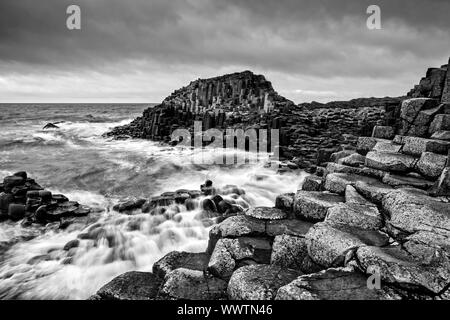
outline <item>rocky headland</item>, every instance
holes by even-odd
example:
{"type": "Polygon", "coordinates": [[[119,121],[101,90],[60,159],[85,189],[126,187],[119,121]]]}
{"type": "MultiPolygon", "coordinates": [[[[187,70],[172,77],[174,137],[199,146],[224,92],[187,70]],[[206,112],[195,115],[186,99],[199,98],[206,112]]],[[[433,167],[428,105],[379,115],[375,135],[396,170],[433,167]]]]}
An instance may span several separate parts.
{"type": "Polygon", "coordinates": [[[100,289],[91,299],[234,299],[238,300],[367,299],[450,299],[450,73],[445,66],[429,69],[418,85],[402,98],[358,99],[347,102],[301,104],[297,106],[275,94],[269,83],[249,72],[194,82],[170,96],[158,107],[146,110],[143,116],[128,126],[115,129],[112,134],[166,140],[171,129],[187,124],[197,117],[209,126],[242,125],[281,128],[284,133],[282,147],[284,156],[311,172],[297,192],[278,196],[275,207],[242,208],[228,211],[218,210],[224,203],[219,190],[211,189],[205,195],[215,206],[209,207],[223,220],[211,228],[207,251],[203,253],[172,252],[153,265],[153,273],[131,272],[121,275],[100,289]],[[259,93],[240,77],[260,80],[263,85],[259,93]],[[218,97],[226,102],[225,115],[213,107],[218,97]],[[233,106],[243,101],[245,106],[242,110],[233,106]],[[191,112],[199,105],[204,106],[201,112],[191,112]]]}

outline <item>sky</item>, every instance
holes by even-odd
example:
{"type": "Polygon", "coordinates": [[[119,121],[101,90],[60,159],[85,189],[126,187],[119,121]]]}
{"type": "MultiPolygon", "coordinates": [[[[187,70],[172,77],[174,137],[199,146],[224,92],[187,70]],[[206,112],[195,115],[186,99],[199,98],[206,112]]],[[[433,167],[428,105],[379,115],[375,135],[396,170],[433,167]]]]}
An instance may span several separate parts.
{"type": "Polygon", "coordinates": [[[249,70],[265,76],[279,93],[297,103],[315,101],[323,102],[363,97],[402,96],[424,76],[428,67],[438,67],[447,63],[450,56],[450,1],[442,0],[199,0],[0,0],[0,102],[49,103],[103,102],[112,103],[158,103],[175,90],[196,79],[212,77],[228,73],[249,70]],[[67,15],[66,10],[73,3],[81,8],[81,30],[69,30],[66,25],[67,15]],[[381,30],[371,30],[366,26],[368,5],[378,5],[381,10],[381,30]]]}

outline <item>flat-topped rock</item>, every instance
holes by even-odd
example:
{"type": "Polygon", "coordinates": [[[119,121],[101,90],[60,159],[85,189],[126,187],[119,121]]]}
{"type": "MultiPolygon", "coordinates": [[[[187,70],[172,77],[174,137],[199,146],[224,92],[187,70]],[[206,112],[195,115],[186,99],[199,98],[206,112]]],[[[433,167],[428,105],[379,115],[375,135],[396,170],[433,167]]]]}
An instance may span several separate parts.
{"type": "Polygon", "coordinates": [[[208,270],[214,275],[223,279],[228,279],[232,274],[235,269],[247,264],[269,264],[271,259],[272,249],[270,242],[266,239],[260,238],[252,238],[243,237],[235,239],[221,239],[217,242],[208,265],[208,270]]]}
{"type": "Polygon", "coordinates": [[[351,204],[347,203],[343,203],[333,207],[329,209],[326,217],[325,221],[333,225],[338,224],[343,224],[349,226],[375,230],[381,229],[383,225],[382,217],[376,206],[371,205],[351,204]]]}
{"type": "Polygon", "coordinates": [[[338,161],[339,164],[341,164],[353,167],[359,167],[365,164],[365,156],[362,155],[357,153],[355,153],[348,156],[339,160],[338,161]]]}
{"type": "Polygon", "coordinates": [[[414,288],[425,289],[434,294],[438,294],[450,284],[450,267],[437,264],[433,264],[427,265],[415,260],[405,251],[398,247],[387,247],[383,248],[377,247],[368,246],[361,247],[357,250],[356,254],[360,265],[364,271],[370,273],[370,269],[375,270],[381,277],[382,281],[404,287],[409,289],[414,288]]]}
{"type": "Polygon", "coordinates": [[[288,193],[284,194],[278,195],[275,201],[275,207],[279,209],[283,210],[287,212],[292,212],[293,208],[295,193],[288,193]]]}
{"type": "Polygon", "coordinates": [[[422,175],[431,179],[436,179],[440,176],[446,165],[448,157],[447,156],[429,152],[423,152],[416,166],[418,172],[422,174],[422,175]]]}
{"type": "Polygon", "coordinates": [[[408,175],[405,176],[388,173],[384,177],[382,181],[384,183],[394,187],[407,187],[409,186],[421,189],[428,189],[434,185],[434,182],[419,177],[408,175]]]}
{"type": "Polygon", "coordinates": [[[391,126],[375,126],[372,133],[372,137],[376,138],[387,139],[393,139],[395,135],[395,129],[391,126]]]}
{"type": "Polygon", "coordinates": [[[417,159],[411,156],[403,154],[397,153],[371,152],[366,155],[366,166],[375,169],[384,171],[397,172],[407,172],[411,171],[414,167],[417,161],[417,159]]]}
{"type": "Polygon", "coordinates": [[[162,279],[153,274],[148,272],[138,272],[134,271],[132,272],[128,272],[115,278],[97,291],[95,299],[100,300],[152,300],[156,299],[162,279]]]}
{"type": "Polygon", "coordinates": [[[257,207],[255,208],[251,208],[246,211],[245,210],[245,215],[258,219],[263,220],[279,220],[286,219],[289,215],[284,211],[280,209],[275,208],[263,207],[257,207]]]}
{"type": "Polygon", "coordinates": [[[232,300],[273,300],[275,297],[279,288],[289,283],[301,275],[301,272],[280,268],[282,267],[267,265],[253,265],[240,268],[234,272],[229,282],[227,291],[228,293],[228,298],[232,300]]]}
{"type": "Polygon", "coordinates": [[[439,105],[439,101],[437,99],[421,98],[414,98],[412,99],[408,99],[403,101],[401,107],[400,114],[400,118],[408,124],[413,124],[418,115],[420,111],[434,108],[439,105]]]}
{"type": "Polygon", "coordinates": [[[266,227],[265,234],[270,237],[275,237],[279,235],[285,235],[283,234],[294,236],[301,237],[305,235],[313,225],[313,223],[307,221],[296,219],[288,219],[284,220],[275,220],[266,222],[266,227]]]}
{"type": "Polygon", "coordinates": [[[419,231],[430,231],[441,234],[450,234],[450,203],[441,202],[433,198],[412,189],[399,189],[391,192],[384,196],[382,203],[384,209],[390,215],[390,219],[389,223],[394,227],[409,233],[413,233],[419,231]]]}
{"type": "Polygon", "coordinates": [[[432,139],[428,139],[416,137],[403,137],[404,145],[402,151],[403,153],[415,156],[420,156],[424,152],[431,152],[439,154],[443,154],[447,155],[450,148],[450,142],[448,141],[432,139]]]}
{"type": "Polygon", "coordinates": [[[388,237],[380,232],[342,225],[332,225],[327,222],[323,222],[317,224],[312,227],[306,236],[307,244],[309,255],[314,262],[324,267],[330,267],[343,266],[346,254],[350,251],[357,250],[355,249],[362,246],[371,245],[381,246],[388,244],[388,237]]]}
{"type": "Polygon", "coordinates": [[[320,191],[322,190],[323,182],[323,178],[315,175],[311,175],[306,177],[302,185],[302,190],[307,191],[320,191]]]}
{"type": "Polygon", "coordinates": [[[402,147],[402,145],[401,144],[397,144],[392,141],[388,141],[390,142],[379,142],[373,147],[372,151],[390,153],[399,153],[402,147]]]}
{"type": "Polygon", "coordinates": [[[182,252],[174,251],[169,253],[162,258],[153,265],[153,274],[161,278],[163,278],[170,272],[178,268],[182,268],[201,271],[205,269],[207,265],[210,258],[208,254],[204,253],[200,253],[182,252]]]}
{"type": "Polygon", "coordinates": [[[450,114],[440,114],[436,116],[430,126],[429,132],[432,134],[433,134],[438,131],[446,130],[450,130],[450,114]]]}
{"type": "Polygon", "coordinates": [[[334,206],[344,201],[343,197],[336,194],[329,193],[323,192],[318,192],[298,191],[295,197],[294,206],[294,213],[297,217],[311,221],[320,221],[324,219],[329,208],[334,206]]]}
{"type": "Polygon", "coordinates": [[[360,181],[364,181],[368,183],[376,183],[378,180],[368,177],[355,174],[337,173],[331,173],[327,175],[325,182],[325,189],[330,192],[338,194],[343,195],[345,194],[345,190],[348,185],[352,185],[353,186],[356,182],[360,181]]]}
{"type": "Polygon", "coordinates": [[[226,295],[227,283],[223,280],[218,278],[205,275],[203,271],[180,268],[175,270],[174,270],[167,274],[161,287],[158,295],[158,299],[169,300],[219,300],[226,299],[226,295]]]}
{"type": "Polygon", "coordinates": [[[358,138],[357,147],[357,151],[363,155],[370,151],[374,148],[377,143],[382,142],[388,143],[391,141],[387,139],[382,139],[371,137],[360,137],[358,138]]]}
{"type": "Polygon", "coordinates": [[[440,130],[441,131],[437,131],[430,137],[433,139],[448,141],[450,141],[450,131],[440,130]]]}
{"type": "Polygon", "coordinates": [[[396,300],[401,298],[390,290],[379,289],[369,289],[367,285],[367,277],[361,273],[353,271],[351,268],[332,268],[317,273],[304,275],[299,277],[295,280],[279,289],[275,300],[396,300]]]}
{"type": "Polygon", "coordinates": [[[381,204],[384,195],[385,195],[394,189],[390,186],[381,182],[372,182],[368,183],[364,181],[357,181],[354,186],[357,191],[370,201],[376,204],[381,204]]]}

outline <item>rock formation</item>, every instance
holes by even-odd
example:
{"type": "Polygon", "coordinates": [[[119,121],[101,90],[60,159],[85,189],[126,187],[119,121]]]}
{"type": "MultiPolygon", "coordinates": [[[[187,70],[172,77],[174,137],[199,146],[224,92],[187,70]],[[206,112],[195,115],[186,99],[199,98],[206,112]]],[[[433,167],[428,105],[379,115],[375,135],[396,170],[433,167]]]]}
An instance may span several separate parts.
{"type": "MultiPolygon", "coordinates": [[[[448,75],[444,67],[429,70],[426,77],[393,112],[394,117],[372,129],[372,135],[357,137],[355,147],[332,145],[337,152],[327,155],[326,167],[316,167],[315,174],[306,178],[301,189],[294,193],[281,195],[277,198],[275,208],[259,207],[230,213],[211,229],[207,252],[201,254],[172,252],[154,265],[152,274],[128,273],[114,280],[99,291],[93,298],[98,299],[217,299],[261,299],[265,300],[342,299],[348,300],[369,299],[450,299],[450,154],[448,94],[448,75]],[[142,291],[132,290],[135,283],[142,283],[142,291]]],[[[208,195],[221,195],[219,189],[208,195]]]]}

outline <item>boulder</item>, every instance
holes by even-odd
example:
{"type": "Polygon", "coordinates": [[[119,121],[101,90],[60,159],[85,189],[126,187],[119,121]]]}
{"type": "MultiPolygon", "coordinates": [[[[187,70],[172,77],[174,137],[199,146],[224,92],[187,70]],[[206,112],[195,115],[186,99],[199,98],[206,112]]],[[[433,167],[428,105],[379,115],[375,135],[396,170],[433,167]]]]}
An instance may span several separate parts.
{"type": "Polygon", "coordinates": [[[6,218],[7,216],[8,218],[9,207],[14,201],[14,196],[11,194],[6,193],[2,192],[1,194],[0,192],[0,217],[6,218]]]}
{"type": "Polygon", "coordinates": [[[214,275],[223,279],[228,279],[232,274],[235,269],[250,264],[269,264],[272,251],[271,243],[267,239],[259,238],[250,238],[242,237],[235,239],[221,239],[217,242],[208,265],[208,270],[214,275]]]}
{"type": "Polygon", "coordinates": [[[423,152],[417,164],[417,171],[421,173],[424,176],[431,179],[435,179],[439,177],[446,166],[447,156],[442,155],[429,152],[423,152]]]}
{"type": "Polygon", "coordinates": [[[371,152],[369,152],[366,157],[366,166],[379,170],[395,172],[406,172],[411,171],[414,167],[417,161],[414,157],[408,155],[397,153],[371,152]]]}
{"type": "Polygon", "coordinates": [[[169,253],[162,258],[153,265],[153,274],[163,279],[167,274],[176,269],[181,268],[193,270],[201,271],[206,270],[209,259],[209,255],[205,253],[200,253],[182,252],[174,251],[169,253]]]}
{"type": "Polygon", "coordinates": [[[299,237],[287,235],[280,235],[275,237],[272,248],[272,252],[270,262],[273,265],[279,266],[283,268],[299,270],[305,272],[303,269],[303,263],[305,259],[308,255],[306,243],[306,239],[303,237],[299,237]]]}
{"type": "Polygon", "coordinates": [[[326,217],[325,221],[333,225],[341,224],[353,227],[357,227],[365,229],[377,230],[383,228],[383,220],[381,215],[376,206],[371,205],[351,204],[347,203],[343,203],[333,207],[329,209],[326,217]]]}
{"type": "Polygon", "coordinates": [[[367,284],[368,280],[366,276],[349,268],[332,268],[317,273],[304,275],[299,277],[295,280],[279,289],[277,293],[276,300],[396,300],[401,298],[390,290],[378,289],[369,289],[367,284]]]}
{"type": "Polygon", "coordinates": [[[274,299],[279,288],[289,283],[302,274],[297,271],[282,268],[277,266],[263,265],[253,265],[240,268],[234,272],[229,282],[227,291],[229,299],[234,300],[272,300],[274,299]]]}
{"type": "Polygon", "coordinates": [[[258,219],[263,220],[281,220],[287,218],[288,214],[284,211],[280,209],[275,208],[263,207],[255,207],[257,208],[252,208],[248,209],[245,213],[245,215],[258,219]]]}
{"type": "Polygon", "coordinates": [[[357,250],[356,255],[360,266],[363,271],[369,273],[371,269],[376,271],[381,277],[382,281],[393,284],[397,286],[409,289],[425,290],[435,295],[438,294],[450,284],[450,268],[446,265],[442,265],[438,263],[428,264],[415,260],[405,251],[399,247],[384,247],[384,248],[369,246],[361,247],[357,250]]]}
{"type": "Polygon", "coordinates": [[[333,162],[338,162],[340,159],[345,158],[356,152],[352,150],[344,150],[332,154],[330,158],[330,161],[333,162]]]}
{"type": "Polygon", "coordinates": [[[450,195],[450,167],[446,167],[443,171],[441,175],[436,182],[436,183],[433,187],[431,193],[435,196],[445,196],[449,197],[450,195]]]}
{"type": "Polygon", "coordinates": [[[47,123],[43,128],[43,130],[55,129],[59,129],[60,128],[56,125],[52,123],[47,123]]]}
{"type": "Polygon", "coordinates": [[[390,186],[381,182],[371,182],[369,183],[365,181],[359,181],[354,184],[355,189],[367,199],[373,203],[377,204],[381,204],[384,195],[385,195],[394,189],[390,186]]]}
{"type": "Polygon", "coordinates": [[[323,192],[318,192],[298,191],[295,197],[294,204],[294,214],[298,217],[310,221],[320,221],[324,219],[329,208],[334,206],[344,201],[343,197],[336,194],[329,193],[323,192]]]}
{"type": "Polygon", "coordinates": [[[132,272],[128,272],[117,277],[97,291],[96,295],[96,299],[103,300],[155,300],[161,283],[161,279],[151,273],[145,272],[138,272],[134,271],[132,272]]]}
{"type": "Polygon", "coordinates": [[[322,177],[316,176],[317,175],[312,175],[306,177],[302,185],[302,190],[307,191],[320,191],[322,190],[323,182],[322,177]]]}
{"type": "Polygon", "coordinates": [[[269,221],[266,223],[266,227],[265,234],[270,237],[274,237],[285,234],[288,235],[300,237],[305,235],[309,230],[314,223],[297,219],[287,219],[285,220],[279,220],[269,221]]]}
{"type": "Polygon", "coordinates": [[[344,158],[343,158],[338,161],[339,164],[341,164],[353,167],[359,167],[365,164],[365,156],[356,153],[344,158]]]}
{"type": "Polygon", "coordinates": [[[292,212],[293,208],[295,193],[289,193],[285,194],[278,195],[275,201],[275,207],[284,211],[288,212],[288,213],[292,212]]]}
{"type": "Polygon", "coordinates": [[[389,139],[389,140],[393,139],[395,135],[395,131],[393,127],[391,126],[375,126],[373,130],[372,137],[377,138],[385,139],[389,139]]]}
{"type": "Polygon", "coordinates": [[[417,117],[420,111],[434,108],[439,105],[439,101],[435,99],[423,98],[417,98],[413,99],[403,100],[400,111],[400,117],[404,123],[409,125],[413,124],[417,117]]]}
{"type": "Polygon", "coordinates": [[[399,153],[402,147],[402,145],[400,144],[396,144],[395,142],[391,141],[387,142],[378,142],[374,147],[372,150],[377,152],[392,153],[399,153]]]}
{"type": "Polygon", "coordinates": [[[327,175],[325,183],[325,189],[330,192],[342,195],[346,194],[345,193],[346,187],[349,185],[353,186],[359,181],[363,181],[370,184],[378,182],[376,179],[362,176],[354,174],[336,173],[332,173],[327,175]]]}
{"type": "Polygon", "coordinates": [[[9,206],[8,215],[12,220],[16,221],[24,218],[26,213],[26,206],[21,204],[15,204],[11,203],[9,206]]]}
{"type": "Polygon", "coordinates": [[[315,224],[306,235],[308,253],[314,262],[324,267],[338,267],[344,265],[346,255],[351,251],[355,250],[359,247],[368,245],[381,246],[388,244],[388,237],[378,231],[368,230],[342,225],[332,225],[326,222],[315,224]]]}
{"type": "Polygon", "coordinates": [[[416,137],[404,137],[404,145],[402,151],[403,153],[415,156],[420,156],[424,152],[430,152],[447,155],[450,148],[450,142],[442,140],[428,139],[416,137]]]}
{"type": "Polygon", "coordinates": [[[382,142],[389,143],[390,141],[386,139],[380,139],[372,137],[359,137],[358,140],[357,145],[357,149],[358,153],[365,155],[366,154],[374,148],[377,143],[382,142]]]}
{"type": "Polygon", "coordinates": [[[224,280],[214,277],[206,275],[201,271],[182,268],[178,268],[170,272],[166,275],[163,283],[160,288],[158,299],[171,300],[219,300],[226,299],[226,294],[227,284],[224,280]]]}

